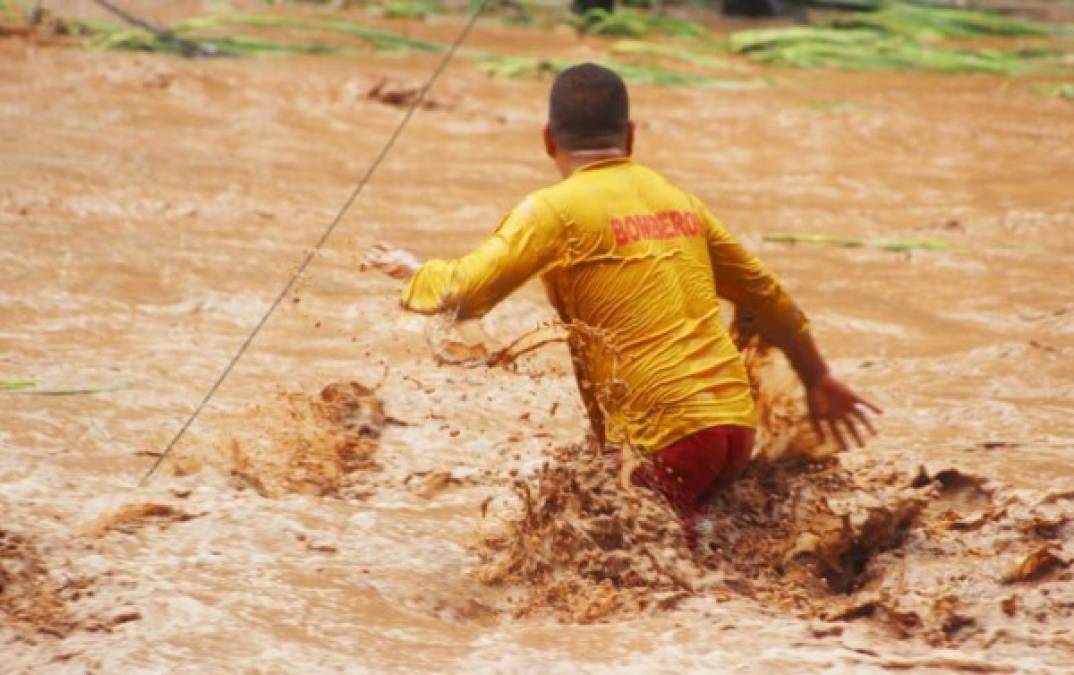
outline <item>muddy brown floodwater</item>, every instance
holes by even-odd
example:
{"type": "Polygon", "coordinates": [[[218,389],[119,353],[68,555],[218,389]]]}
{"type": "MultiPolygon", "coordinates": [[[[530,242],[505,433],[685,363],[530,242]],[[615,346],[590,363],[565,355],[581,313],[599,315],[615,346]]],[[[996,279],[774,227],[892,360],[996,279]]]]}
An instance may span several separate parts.
{"type": "MultiPolygon", "coordinates": [[[[428,341],[440,329],[398,310],[398,282],[359,271],[360,253],[375,240],[390,240],[426,256],[461,254],[524,195],[556,178],[537,140],[548,82],[489,79],[464,60],[452,64],[433,96],[448,104],[421,110],[368,190],[187,437],[146,488],[135,483],[204,392],[333,214],[402,112],[364,93],[385,78],[409,87],[428,74],[436,56],[347,56],[187,61],[160,55],[108,53],[10,36],[0,40],[0,378],[33,378],[37,390],[95,390],[66,396],[0,392],[0,649],[6,672],[635,671],[877,672],[892,669],[1054,672],[1074,669],[1074,108],[991,76],[763,71],[777,86],[748,92],[633,86],[639,157],[694,191],[776,270],[809,313],[836,370],[887,409],[869,449],[832,457],[816,448],[796,422],[800,404],[777,361],[754,361],[766,409],[762,451],[746,477],[718,501],[698,559],[681,549],[675,524],[661,504],[620,488],[611,466],[579,446],[586,425],[561,344],[526,355],[516,371],[437,365],[428,341]],[[951,250],[908,253],[765,243],[764,234],[811,231],[858,237],[939,238],[951,250]]],[[[552,317],[537,288],[529,286],[467,332],[466,340],[501,346],[552,317]]],[[[483,47],[589,59],[597,42],[488,24],[473,35],[483,47]]],[[[459,24],[446,19],[426,29],[446,38],[459,24]]]]}

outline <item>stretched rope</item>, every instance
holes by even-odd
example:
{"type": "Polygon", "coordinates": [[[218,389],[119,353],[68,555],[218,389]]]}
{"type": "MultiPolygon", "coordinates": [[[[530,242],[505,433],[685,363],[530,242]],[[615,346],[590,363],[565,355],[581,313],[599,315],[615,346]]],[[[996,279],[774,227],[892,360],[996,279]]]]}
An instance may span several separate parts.
{"type": "Polygon", "coordinates": [[[187,419],[139,482],[139,486],[145,485],[209,402],[265,325],[272,314],[290,292],[297,281],[311,263],[388,154],[420,105],[424,102],[428,92],[441,75],[484,11],[489,0],[481,0],[443,57],[410,105],[386,142],[319,239],[308,252],[301,264],[278,294],[218,377],[194,411],[187,419]]]}

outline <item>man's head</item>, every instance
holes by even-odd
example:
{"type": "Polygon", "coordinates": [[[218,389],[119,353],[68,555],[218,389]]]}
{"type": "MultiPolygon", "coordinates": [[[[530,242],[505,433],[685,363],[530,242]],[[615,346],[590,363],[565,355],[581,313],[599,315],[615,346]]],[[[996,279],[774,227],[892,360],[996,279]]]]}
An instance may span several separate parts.
{"type": "Polygon", "coordinates": [[[546,150],[554,158],[580,151],[617,150],[629,156],[633,142],[633,126],[629,118],[629,104],[626,86],[615,72],[595,64],[585,63],[570,68],[559,74],[552,85],[549,101],[549,118],[545,133],[546,150]]]}

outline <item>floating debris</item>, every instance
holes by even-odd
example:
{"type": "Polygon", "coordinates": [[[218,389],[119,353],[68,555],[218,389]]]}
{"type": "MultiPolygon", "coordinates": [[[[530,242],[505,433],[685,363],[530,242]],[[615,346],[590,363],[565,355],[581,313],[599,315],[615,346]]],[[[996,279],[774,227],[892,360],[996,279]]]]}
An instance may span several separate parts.
{"type": "Polygon", "coordinates": [[[90,534],[99,537],[104,536],[111,532],[117,532],[131,534],[140,529],[152,525],[157,525],[163,529],[174,523],[186,522],[199,516],[166,504],[148,502],[126,505],[114,512],[100,518],[88,528],[90,534]]]}
{"type": "Polygon", "coordinates": [[[950,250],[953,246],[947,241],[931,239],[890,239],[884,238],[868,239],[838,236],[821,233],[795,233],[791,234],[765,234],[763,240],[767,242],[799,244],[800,243],[821,244],[849,248],[873,248],[896,252],[902,252],[916,250],[937,251],[950,250]]]}
{"type": "Polygon", "coordinates": [[[1070,562],[1059,557],[1054,547],[1050,545],[1046,545],[1033,552],[1009,571],[1004,578],[1004,583],[1011,583],[1031,581],[1041,579],[1055,571],[1070,566],[1070,562]]]}
{"type": "Polygon", "coordinates": [[[404,479],[403,484],[408,490],[426,499],[430,499],[452,486],[462,483],[448,471],[425,471],[412,473],[404,479]]]}
{"type": "Polygon", "coordinates": [[[443,109],[453,107],[442,100],[422,96],[422,87],[418,85],[404,85],[387,78],[381,78],[376,84],[366,91],[365,98],[396,107],[408,107],[421,97],[420,107],[427,110],[443,109]]]}

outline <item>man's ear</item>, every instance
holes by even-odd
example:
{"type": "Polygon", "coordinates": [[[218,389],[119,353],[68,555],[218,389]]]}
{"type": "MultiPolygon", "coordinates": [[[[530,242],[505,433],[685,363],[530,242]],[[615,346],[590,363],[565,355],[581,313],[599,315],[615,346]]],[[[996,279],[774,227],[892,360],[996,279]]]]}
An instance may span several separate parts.
{"type": "Polygon", "coordinates": [[[550,126],[546,124],[543,129],[543,139],[546,153],[550,158],[555,159],[558,151],[558,148],[552,133],[550,126]]]}
{"type": "Polygon", "coordinates": [[[633,152],[635,132],[635,125],[632,120],[628,120],[627,125],[625,143],[625,153],[627,156],[631,156],[633,152]]]}

